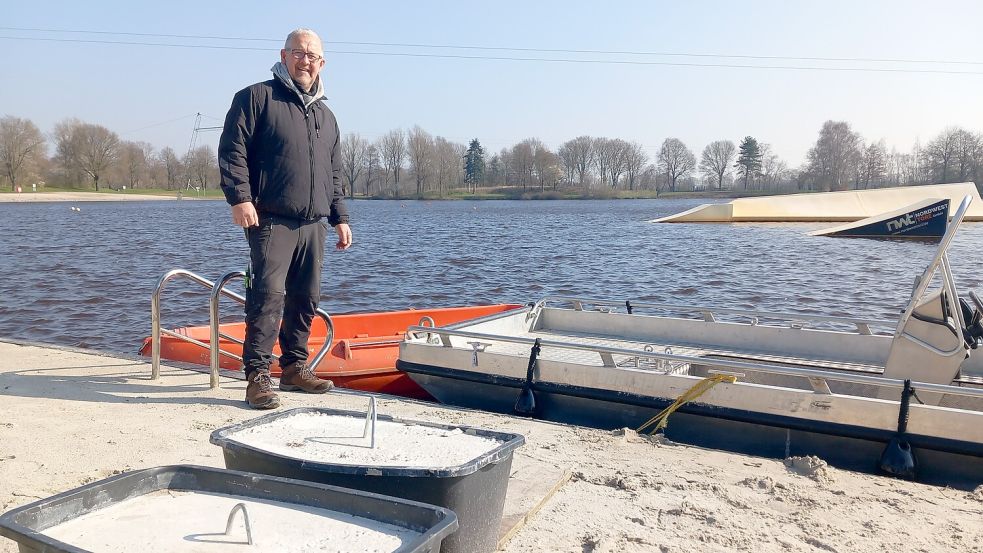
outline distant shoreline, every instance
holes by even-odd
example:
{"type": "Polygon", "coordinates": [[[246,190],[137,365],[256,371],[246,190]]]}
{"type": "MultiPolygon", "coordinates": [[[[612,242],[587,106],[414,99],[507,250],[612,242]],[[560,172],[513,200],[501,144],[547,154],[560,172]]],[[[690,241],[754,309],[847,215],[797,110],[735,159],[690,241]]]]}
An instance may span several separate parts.
{"type": "MultiPolygon", "coordinates": [[[[644,194],[608,195],[535,193],[520,194],[482,193],[467,195],[450,195],[442,197],[426,194],[422,198],[414,196],[398,197],[365,196],[361,195],[355,197],[345,196],[345,200],[414,201],[462,201],[516,200],[523,201],[575,200],[626,200],[649,199],[682,199],[727,200],[755,194],[735,194],[731,191],[713,193],[689,191],[685,192],[665,192],[657,196],[644,194]]],[[[138,193],[120,192],[71,191],[60,190],[49,192],[0,192],[0,204],[7,203],[80,202],[111,201],[124,201],[225,200],[224,196],[212,190],[204,196],[181,191],[181,197],[177,197],[178,191],[142,194],[138,193]]]]}
{"type": "MultiPolygon", "coordinates": [[[[90,192],[24,192],[20,193],[0,193],[0,203],[29,203],[52,202],[76,202],[109,201],[174,201],[180,199],[175,196],[144,194],[90,192]]],[[[193,196],[184,195],[181,200],[220,199],[218,198],[197,198],[193,196]]]]}

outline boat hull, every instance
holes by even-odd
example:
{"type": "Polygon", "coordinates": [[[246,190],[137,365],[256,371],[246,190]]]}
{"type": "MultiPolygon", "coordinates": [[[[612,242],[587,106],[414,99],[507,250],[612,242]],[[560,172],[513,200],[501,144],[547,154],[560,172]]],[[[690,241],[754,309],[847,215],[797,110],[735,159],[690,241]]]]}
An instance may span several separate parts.
{"type": "MultiPolygon", "coordinates": [[[[881,455],[886,445],[897,433],[886,429],[774,414],[752,410],[722,407],[696,401],[686,404],[670,416],[664,435],[675,442],[772,458],[816,455],[835,467],[876,474],[881,455]]],[[[536,401],[535,417],[550,421],[604,429],[638,428],[672,403],[674,398],[647,396],[617,391],[537,381],[531,385],[536,401]]],[[[396,366],[442,403],[508,414],[513,413],[524,379],[410,362],[399,360],[396,366]]],[[[983,444],[916,434],[907,434],[906,438],[913,447],[918,464],[918,480],[926,483],[972,489],[983,483],[983,444]]]]}
{"type": "MultiPolygon", "coordinates": [[[[316,368],[318,376],[331,379],[338,387],[390,394],[419,399],[433,399],[424,390],[395,368],[400,343],[407,327],[418,324],[427,317],[436,325],[446,325],[505,312],[521,306],[514,304],[497,304],[491,305],[333,315],[334,337],[328,353],[316,368]]],[[[209,366],[210,360],[209,350],[178,338],[162,335],[160,351],[162,359],[209,366]]],[[[309,348],[311,358],[322,348],[328,332],[322,320],[316,317],[312,324],[309,348]]],[[[207,325],[174,329],[176,333],[206,343],[210,343],[210,330],[207,325]]],[[[245,324],[240,322],[219,324],[220,334],[242,340],[245,334],[245,324]]],[[[222,337],[220,341],[220,350],[242,357],[242,345],[222,337]]],[[[220,367],[227,370],[242,370],[241,361],[227,355],[219,355],[220,367]]],[[[140,350],[140,355],[151,356],[151,338],[146,338],[140,350]]],[[[278,377],[282,371],[275,360],[271,366],[271,374],[278,377]]],[[[274,346],[274,354],[279,355],[279,346],[274,346]]]]}

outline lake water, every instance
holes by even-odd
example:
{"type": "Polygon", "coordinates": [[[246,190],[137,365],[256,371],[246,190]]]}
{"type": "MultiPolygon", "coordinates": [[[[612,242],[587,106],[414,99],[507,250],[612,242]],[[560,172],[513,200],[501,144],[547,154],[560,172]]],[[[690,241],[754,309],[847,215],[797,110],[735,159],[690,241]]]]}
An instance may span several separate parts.
{"type": "MultiPolygon", "coordinates": [[[[699,200],[525,201],[361,201],[349,202],[355,245],[349,252],[335,252],[331,241],[323,275],[322,307],[332,313],[532,301],[548,295],[576,295],[595,299],[638,300],[896,320],[910,293],[914,277],[922,271],[936,248],[931,244],[815,237],[805,235],[822,224],[651,224],[648,220],[699,205],[699,200]]],[[[0,337],[133,354],[150,331],[150,299],[155,283],[169,269],[185,268],[213,281],[229,271],[244,270],[248,254],[242,232],[231,224],[228,206],[220,201],[0,204],[0,337]]],[[[207,289],[176,279],[164,289],[162,322],[165,327],[207,324],[207,289]]],[[[950,259],[961,291],[979,288],[983,254],[983,224],[965,224],[956,238],[950,259]]],[[[222,305],[223,320],[241,320],[241,306],[227,300],[222,305]]]]}

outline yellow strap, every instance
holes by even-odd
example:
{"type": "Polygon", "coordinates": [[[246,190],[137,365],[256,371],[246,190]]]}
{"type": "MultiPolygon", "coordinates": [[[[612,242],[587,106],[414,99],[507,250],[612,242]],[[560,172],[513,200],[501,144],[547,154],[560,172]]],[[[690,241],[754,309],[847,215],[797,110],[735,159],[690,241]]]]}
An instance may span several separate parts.
{"type": "Polygon", "coordinates": [[[685,392],[678,397],[674,402],[655,416],[637,428],[636,432],[643,432],[643,429],[651,425],[656,424],[651,433],[653,434],[659,430],[667,426],[669,416],[683,405],[699,397],[708,391],[717,384],[722,382],[731,383],[736,382],[737,377],[733,375],[715,374],[707,377],[698,382],[685,392]]]}

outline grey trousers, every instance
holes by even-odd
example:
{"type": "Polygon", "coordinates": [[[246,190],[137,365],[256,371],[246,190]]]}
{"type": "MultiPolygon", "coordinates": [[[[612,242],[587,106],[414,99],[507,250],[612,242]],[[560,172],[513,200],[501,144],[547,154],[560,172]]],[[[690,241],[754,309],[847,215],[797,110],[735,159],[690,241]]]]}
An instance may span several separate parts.
{"type": "Polygon", "coordinates": [[[247,229],[246,234],[250,249],[250,268],[246,291],[245,318],[245,337],[243,349],[243,364],[247,378],[254,370],[267,370],[273,360],[272,348],[278,338],[281,350],[280,367],[297,362],[306,362],[311,325],[320,296],[320,280],[327,230],[327,224],[317,221],[306,221],[283,217],[263,215],[258,226],[247,229]]]}

